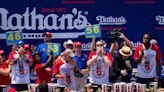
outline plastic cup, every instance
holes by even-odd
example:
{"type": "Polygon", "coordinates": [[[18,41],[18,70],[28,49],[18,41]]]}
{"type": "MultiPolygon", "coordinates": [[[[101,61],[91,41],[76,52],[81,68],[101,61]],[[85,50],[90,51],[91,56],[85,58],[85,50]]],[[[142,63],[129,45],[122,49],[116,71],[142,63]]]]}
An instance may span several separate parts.
{"type": "Polygon", "coordinates": [[[132,92],[132,85],[133,84],[130,83],[126,84],[126,92],[132,92]]]}
{"type": "Polygon", "coordinates": [[[157,92],[157,88],[158,84],[157,82],[150,82],[149,87],[149,88],[151,91],[152,92],[157,92]]]}
{"type": "Polygon", "coordinates": [[[138,84],[137,87],[137,92],[146,92],[146,84],[138,84]]]}

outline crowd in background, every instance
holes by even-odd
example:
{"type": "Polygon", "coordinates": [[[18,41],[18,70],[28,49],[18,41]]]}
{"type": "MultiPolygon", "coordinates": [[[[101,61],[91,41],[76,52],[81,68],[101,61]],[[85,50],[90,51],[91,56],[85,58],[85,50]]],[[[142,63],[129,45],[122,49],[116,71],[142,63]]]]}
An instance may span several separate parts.
{"type": "MultiPolygon", "coordinates": [[[[49,49],[50,54],[47,54],[48,49],[46,49],[49,43],[51,45],[52,33],[48,32],[43,33],[44,37],[44,42],[38,46],[30,45],[21,41],[16,44],[13,44],[12,49],[7,58],[5,56],[5,51],[0,49],[0,85],[9,85],[17,91],[26,90],[28,89],[27,85],[31,83],[41,84],[42,83],[56,83],[60,85],[64,85],[68,90],[74,90],[78,91],[85,87],[85,85],[89,83],[92,85],[111,84],[109,83],[123,82],[130,83],[131,81],[135,81],[139,83],[145,84],[149,85],[149,83],[154,81],[158,82],[160,78],[160,68],[162,59],[162,55],[159,47],[156,41],[152,39],[151,35],[148,33],[143,34],[143,42],[135,48],[133,52],[133,46],[131,42],[123,33],[119,32],[119,39],[121,39],[121,43],[116,41],[111,43],[107,43],[103,40],[96,41],[96,39],[94,36],[92,39],[91,47],[89,55],[85,54],[82,50],[82,42],[74,42],[70,39],[64,42],[63,45],[65,49],[59,56],[53,54],[53,50],[49,49]],[[136,80],[132,80],[133,63],[137,63],[137,76],[136,80]],[[105,47],[109,44],[110,44],[110,47],[105,47]]],[[[164,85],[162,82],[162,84],[158,83],[162,86],[164,85]]]]}

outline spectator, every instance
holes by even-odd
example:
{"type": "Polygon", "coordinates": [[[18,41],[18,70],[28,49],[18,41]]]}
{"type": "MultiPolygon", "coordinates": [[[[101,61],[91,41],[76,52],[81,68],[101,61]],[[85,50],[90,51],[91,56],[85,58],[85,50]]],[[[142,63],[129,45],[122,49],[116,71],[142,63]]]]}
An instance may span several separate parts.
{"type": "Polygon", "coordinates": [[[23,47],[24,46],[24,42],[23,41],[19,41],[16,45],[19,47],[23,47]]]}
{"type": "Polygon", "coordinates": [[[42,59],[41,62],[44,63],[48,60],[49,57],[47,53],[48,51],[48,44],[51,43],[52,35],[50,32],[45,32],[44,34],[43,32],[44,39],[44,43],[40,44],[37,48],[36,52],[40,54],[42,59]]]}
{"type": "Polygon", "coordinates": [[[85,86],[87,82],[87,78],[86,77],[88,76],[86,76],[88,73],[87,64],[86,66],[87,59],[87,55],[83,53],[82,54],[81,48],[82,44],[79,42],[75,42],[74,44],[75,54],[74,59],[76,62],[78,69],[78,73],[76,73],[75,78],[76,82],[77,90],[79,90],[83,88],[85,88],[85,86]]]}
{"type": "Polygon", "coordinates": [[[69,39],[68,41],[67,39],[66,43],[65,41],[63,45],[65,49],[72,49],[73,51],[73,41],[69,39]]]}
{"type": "Polygon", "coordinates": [[[5,57],[5,54],[3,50],[0,50],[0,85],[10,85],[10,79],[9,75],[11,68],[11,66],[9,65],[7,65],[5,57]]]}
{"type": "Polygon", "coordinates": [[[128,73],[131,73],[132,69],[131,63],[132,61],[130,58],[130,57],[132,54],[132,52],[128,46],[123,46],[119,51],[119,55],[118,55],[114,57],[114,61],[112,67],[110,71],[111,71],[110,74],[110,82],[115,82],[113,83],[118,82],[125,82],[129,83],[130,81],[130,76],[129,78],[128,73]]]}
{"type": "Polygon", "coordinates": [[[143,43],[137,46],[134,54],[134,59],[137,64],[137,72],[138,70],[137,75],[138,75],[137,79],[137,82],[145,84],[147,84],[147,88],[149,84],[151,82],[152,82],[156,81],[157,83],[158,79],[158,76],[160,72],[160,66],[161,54],[160,49],[157,45],[153,44],[150,44],[151,36],[149,33],[145,33],[143,36],[143,43]]]}
{"type": "Polygon", "coordinates": [[[90,67],[89,80],[90,83],[98,85],[105,84],[109,84],[109,80],[108,82],[109,76],[109,69],[112,65],[112,57],[109,53],[105,52],[105,45],[104,41],[97,41],[96,44],[96,52],[91,52],[88,59],[87,64],[90,67]]]}

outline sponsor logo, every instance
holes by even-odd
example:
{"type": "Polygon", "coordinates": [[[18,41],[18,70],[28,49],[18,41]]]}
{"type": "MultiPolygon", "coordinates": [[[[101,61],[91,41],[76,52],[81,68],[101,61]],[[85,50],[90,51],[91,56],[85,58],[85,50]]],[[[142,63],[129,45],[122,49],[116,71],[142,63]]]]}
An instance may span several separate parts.
{"type": "Polygon", "coordinates": [[[164,29],[164,25],[163,27],[164,23],[164,16],[159,15],[155,17],[155,18],[157,22],[158,26],[155,27],[155,30],[159,31],[163,31],[164,29]]]}
{"type": "Polygon", "coordinates": [[[46,16],[42,14],[37,14],[36,12],[36,8],[35,6],[31,12],[29,11],[29,7],[27,7],[25,13],[23,14],[19,14],[17,13],[13,14],[9,14],[9,12],[8,10],[4,8],[0,8],[0,15],[1,21],[0,29],[5,30],[24,30],[22,29],[31,30],[46,30],[44,29],[51,30],[63,30],[67,29],[70,30],[75,29],[79,30],[83,29],[87,25],[88,21],[85,15],[88,15],[86,14],[82,15],[83,11],[78,11],[77,8],[73,8],[72,11],[72,13],[68,14],[62,14],[61,16],[57,16],[59,15],[53,13],[51,14],[46,15],[46,16]],[[14,21],[16,22],[13,22],[14,21]]]}
{"type": "Polygon", "coordinates": [[[136,42],[131,42],[133,46],[133,49],[134,51],[136,47],[142,43],[139,41],[136,42]]]}
{"type": "Polygon", "coordinates": [[[157,17],[156,15],[156,21],[157,21],[159,25],[164,25],[164,16],[162,16],[158,15],[157,17]]]}
{"type": "Polygon", "coordinates": [[[83,43],[82,46],[82,51],[89,51],[90,50],[91,42],[87,43],[83,43]]]}
{"type": "Polygon", "coordinates": [[[96,19],[99,23],[99,24],[104,25],[122,25],[127,23],[127,22],[126,18],[122,16],[118,17],[108,16],[110,17],[101,16],[97,16],[96,19]]]}

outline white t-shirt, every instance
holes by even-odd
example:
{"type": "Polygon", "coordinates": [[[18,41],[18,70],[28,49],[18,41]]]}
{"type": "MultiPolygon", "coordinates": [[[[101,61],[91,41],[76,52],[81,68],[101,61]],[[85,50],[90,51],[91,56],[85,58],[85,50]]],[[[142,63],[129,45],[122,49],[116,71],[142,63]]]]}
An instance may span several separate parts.
{"type": "Polygon", "coordinates": [[[15,61],[17,62],[13,64],[12,67],[11,74],[12,72],[11,84],[26,84],[30,83],[30,72],[28,63],[27,63],[21,58],[20,57],[18,61],[15,61]]]}
{"type": "Polygon", "coordinates": [[[64,79],[59,78],[58,80],[57,78],[57,83],[61,85],[63,85],[72,90],[75,90],[76,89],[75,84],[74,72],[74,68],[75,66],[69,63],[67,63],[63,61],[64,64],[61,65],[59,69],[59,73],[61,74],[64,74],[64,79]]]}
{"type": "MultiPolygon", "coordinates": [[[[144,51],[144,55],[142,59],[141,64],[140,62],[137,66],[137,71],[138,77],[145,78],[154,78],[156,75],[156,68],[157,64],[156,63],[159,58],[160,61],[160,52],[159,52],[158,47],[157,47],[153,45],[151,45],[150,48],[144,51]],[[159,55],[157,54],[159,53],[159,55]]],[[[136,50],[134,56],[136,58],[140,56],[141,54],[140,50],[143,48],[145,48],[144,45],[138,45],[140,46],[136,47],[136,50]]]]}
{"type": "Polygon", "coordinates": [[[109,66],[104,62],[103,57],[99,56],[98,57],[96,63],[92,66],[90,66],[90,74],[89,79],[90,83],[99,84],[109,84],[109,66]]]}

